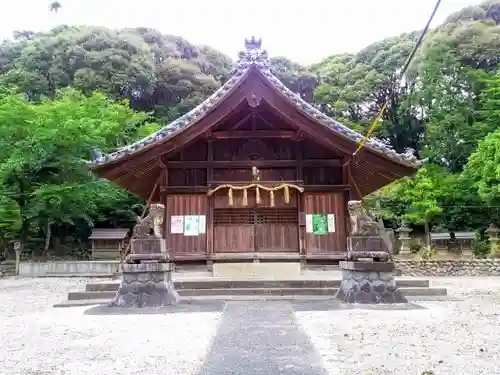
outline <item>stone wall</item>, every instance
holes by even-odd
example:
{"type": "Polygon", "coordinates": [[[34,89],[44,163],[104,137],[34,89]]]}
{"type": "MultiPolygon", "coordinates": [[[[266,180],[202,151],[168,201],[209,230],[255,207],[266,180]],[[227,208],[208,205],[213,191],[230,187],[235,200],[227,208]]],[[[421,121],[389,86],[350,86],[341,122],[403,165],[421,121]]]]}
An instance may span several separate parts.
{"type": "Polygon", "coordinates": [[[49,262],[20,262],[19,275],[25,277],[112,277],[119,272],[120,266],[120,261],[53,261],[49,262]]]}
{"type": "Polygon", "coordinates": [[[397,270],[399,270],[403,276],[500,276],[500,259],[475,259],[471,260],[413,260],[395,260],[397,270]]]}
{"type": "Polygon", "coordinates": [[[15,268],[16,270],[15,263],[13,262],[0,262],[0,278],[2,277],[11,276],[15,274],[15,268]]]}

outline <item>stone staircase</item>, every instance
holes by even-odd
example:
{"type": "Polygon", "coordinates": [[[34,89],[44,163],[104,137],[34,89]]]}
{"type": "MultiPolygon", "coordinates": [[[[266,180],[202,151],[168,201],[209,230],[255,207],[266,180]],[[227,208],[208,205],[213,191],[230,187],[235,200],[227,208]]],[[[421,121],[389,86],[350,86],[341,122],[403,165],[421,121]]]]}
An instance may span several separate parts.
{"type": "MultiPolygon", "coordinates": [[[[178,280],[174,282],[176,289],[184,299],[248,300],[257,299],[323,299],[331,298],[335,295],[340,284],[340,279],[310,279],[266,280],[258,279],[238,280],[210,278],[204,278],[197,280],[178,280]]],[[[68,300],[56,307],[94,305],[108,302],[114,297],[119,285],[119,282],[99,282],[86,284],[85,291],[68,293],[68,300]]],[[[403,294],[410,300],[418,300],[439,299],[447,296],[447,289],[430,287],[430,280],[412,279],[398,279],[397,284],[403,294]]]]}

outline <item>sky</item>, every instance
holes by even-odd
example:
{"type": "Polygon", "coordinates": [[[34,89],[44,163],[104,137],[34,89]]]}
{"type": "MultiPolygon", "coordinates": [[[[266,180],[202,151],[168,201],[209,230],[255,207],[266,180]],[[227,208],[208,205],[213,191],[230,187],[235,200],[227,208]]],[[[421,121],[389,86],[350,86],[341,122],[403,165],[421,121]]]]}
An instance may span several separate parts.
{"type": "MultiPolygon", "coordinates": [[[[10,38],[13,30],[45,31],[60,24],[105,26],[110,28],[139,27],[155,28],[164,33],[178,35],[195,44],[208,44],[234,59],[243,47],[245,38],[253,36],[262,38],[263,46],[271,56],[284,56],[303,64],[316,62],[332,54],[357,51],[373,42],[407,31],[422,30],[437,0],[309,0],[305,1],[265,0],[240,1],[230,0],[174,0],[60,0],[62,7],[57,14],[48,10],[49,0],[15,0],[2,7],[2,21],[0,25],[0,39],[10,38]]],[[[466,6],[481,2],[472,0],[443,0],[434,20],[434,25],[442,23],[449,14],[466,6]]]]}

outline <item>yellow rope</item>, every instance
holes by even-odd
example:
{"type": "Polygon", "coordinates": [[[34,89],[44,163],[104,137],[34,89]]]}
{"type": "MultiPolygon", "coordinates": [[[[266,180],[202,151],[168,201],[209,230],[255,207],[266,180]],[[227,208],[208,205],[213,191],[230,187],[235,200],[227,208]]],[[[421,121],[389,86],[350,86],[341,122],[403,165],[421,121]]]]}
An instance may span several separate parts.
{"type": "Polygon", "coordinates": [[[234,190],[242,190],[254,188],[259,188],[269,192],[274,191],[280,190],[286,188],[286,187],[295,189],[300,192],[304,192],[303,188],[297,185],[285,183],[279,185],[275,187],[267,187],[260,184],[253,183],[251,184],[242,186],[227,184],[221,185],[207,192],[207,195],[210,196],[219,190],[227,188],[234,190]]]}
{"type": "Polygon", "coordinates": [[[388,100],[387,100],[382,107],[379,113],[373,122],[371,126],[365,136],[359,144],[356,150],[353,155],[357,154],[361,148],[363,148],[366,142],[370,136],[371,136],[377,125],[380,121],[383,115],[384,114],[388,104],[388,100]]]}

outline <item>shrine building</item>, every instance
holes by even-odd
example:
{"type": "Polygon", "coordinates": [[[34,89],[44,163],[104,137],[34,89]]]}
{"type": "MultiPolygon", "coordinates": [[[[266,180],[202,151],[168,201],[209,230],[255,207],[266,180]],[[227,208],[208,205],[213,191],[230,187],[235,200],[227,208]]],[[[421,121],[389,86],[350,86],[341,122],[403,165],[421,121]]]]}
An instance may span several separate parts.
{"type": "Polygon", "coordinates": [[[279,260],[337,260],[345,257],[349,223],[346,202],[358,199],[404,176],[412,175],[421,164],[413,155],[399,154],[378,140],[371,138],[356,156],[352,157],[363,136],[322,113],[286,87],[272,74],[266,52],[261,49],[261,41],[253,38],[245,43],[246,50],[240,53],[233,75],[220,89],[191,111],[147,137],[93,161],[90,167],[97,174],[146,199],[165,204],[164,235],[170,257],[176,262],[195,261],[207,262],[228,260],[241,261],[254,259],[279,260]]]}

